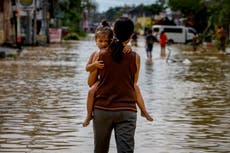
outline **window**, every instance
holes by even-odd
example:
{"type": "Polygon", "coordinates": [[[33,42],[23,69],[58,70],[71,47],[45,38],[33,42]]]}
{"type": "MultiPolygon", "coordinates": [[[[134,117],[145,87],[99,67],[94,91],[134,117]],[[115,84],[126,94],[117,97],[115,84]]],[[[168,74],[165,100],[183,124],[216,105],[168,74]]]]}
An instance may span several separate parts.
{"type": "Polygon", "coordinates": [[[155,32],[159,32],[159,28],[154,28],[153,31],[155,32]]]}
{"type": "Polygon", "coordinates": [[[165,33],[166,32],[175,33],[182,33],[183,31],[183,29],[181,28],[164,28],[165,33]]]}
{"type": "Polygon", "coordinates": [[[190,29],[187,31],[190,33],[196,34],[196,32],[194,30],[190,29]]]}

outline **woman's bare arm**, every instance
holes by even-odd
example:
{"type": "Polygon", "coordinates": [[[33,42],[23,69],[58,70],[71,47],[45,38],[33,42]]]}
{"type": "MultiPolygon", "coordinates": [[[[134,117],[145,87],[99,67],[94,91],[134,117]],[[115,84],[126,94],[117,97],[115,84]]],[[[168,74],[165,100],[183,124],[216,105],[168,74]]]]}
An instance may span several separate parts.
{"type": "Polygon", "coordinates": [[[134,83],[137,84],[139,78],[140,64],[140,57],[137,53],[136,56],[136,64],[137,70],[135,74],[135,76],[134,83]]]}

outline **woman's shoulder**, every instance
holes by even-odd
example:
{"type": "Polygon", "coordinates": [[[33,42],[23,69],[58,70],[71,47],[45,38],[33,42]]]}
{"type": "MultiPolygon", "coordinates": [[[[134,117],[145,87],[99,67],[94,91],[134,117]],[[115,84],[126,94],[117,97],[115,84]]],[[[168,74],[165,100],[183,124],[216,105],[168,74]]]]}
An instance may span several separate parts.
{"type": "Polygon", "coordinates": [[[138,53],[134,51],[131,51],[131,52],[127,54],[130,58],[135,59],[140,57],[138,53]]]}
{"type": "Polygon", "coordinates": [[[110,48],[103,48],[105,49],[101,49],[99,53],[100,54],[107,54],[112,51],[111,50],[110,48]]]}
{"type": "Polygon", "coordinates": [[[133,51],[131,51],[132,56],[139,56],[139,54],[137,52],[133,51]]]}

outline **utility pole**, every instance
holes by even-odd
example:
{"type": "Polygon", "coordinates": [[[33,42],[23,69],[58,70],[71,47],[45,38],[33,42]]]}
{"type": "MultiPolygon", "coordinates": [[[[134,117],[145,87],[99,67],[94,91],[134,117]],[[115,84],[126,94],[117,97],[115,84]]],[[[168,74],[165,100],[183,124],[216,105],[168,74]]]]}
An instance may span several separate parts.
{"type": "Polygon", "coordinates": [[[33,45],[35,45],[37,40],[37,0],[35,0],[34,5],[34,11],[33,16],[34,14],[33,19],[33,23],[34,21],[33,26],[33,45]]]}
{"type": "Polygon", "coordinates": [[[19,48],[17,49],[21,49],[22,45],[22,40],[21,33],[20,28],[21,30],[20,23],[20,18],[18,2],[17,2],[14,0],[12,1],[13,9],[13,16],[14,22],[15,26],[14,24],[15,36],[15,40],[16,46],[19,48]]]}
{"type": "Polygon", "coordinates": [[[45,32],[43,34],[45,35],[46,43],[50,44],[48,43],[50,43],[49,38],[49,11],[48,13],[49,1],[47,0],[43,0],[42,5],[42,10],[43,8],[42,14],[43,18],[42,16],[42,25],[43,23],[42,28],[43,30],[41,31],[45,32]]]}
{"type": "Polygon", "coordinates": [[[26,10],[27,16],[26,17],[27,21],[26,36],[26,44],[31,45],[32,43],[32,38],[31,33],[32,29],[31,31],[32,25],[32,21],[30,13],[31,15],[31,11],[30,10],[26,10]]]}

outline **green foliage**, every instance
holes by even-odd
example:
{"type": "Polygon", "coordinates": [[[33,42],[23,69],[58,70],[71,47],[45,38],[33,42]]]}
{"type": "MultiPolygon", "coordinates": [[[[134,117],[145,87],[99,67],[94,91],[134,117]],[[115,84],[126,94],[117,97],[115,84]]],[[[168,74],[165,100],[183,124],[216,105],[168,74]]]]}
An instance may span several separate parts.
{"type": "Polygon", "coordinates": [[[79,40],[80,38],[80,36],[76,33],[70,33],[65,37],[63,38],[66,40],[79,40]]]}
{"type": "Polygon", "coordinates": [[[114,21],[122,15],[123,13],[122,7],[113,7],[115,8],[110,8],[109,10],[105,12],[105,18],[109,21],[114,21]]]}
{"type": "Polygon", "coordinates": [[[210,36],[214,35],[214,31],[217,25],[221,25],[225,28],[223,29],[229,30],[230,20],[230,5],[229,0],[211,0],[207,1],[203,0],[169,0],[169,6],[172,10],[176,11],[180,11],[185,15],[183,16],[187,17],[192,14],[194,16],[194,20],[196,24],[196,29],[201,29],[200,31],[198,30],[198,32],[202,32],[202,35],[203,39],[208,36],[210,36]]]}
{"type": "Polygon", "coordinates": [[[199,12],[202,7],[201,8],[202,4],[203,6],[204,0],[169,0],[168,4],[171,9],[175,11],[179,10],[185,15],[190,15],[188,14],[199,12]]]}
{"type": "Polygon", "coordinates": [[[143,15],[143,12],[150,12],[152,16],[153,15],[158,14],[164,10],[164,9],[163,5],[158,4],[146,5],[141,4],[135,7],[125,7],[127,8],[119,7],[115,7],[111,8],[107,11],[104,13],[104,17],[109,21],[113,21],[120,17],[121,15],[125,13],[129,13],[129,11],[133,11],[135,9],[136,12],[140,14],[138,15],[141,16],[143,15]]]}
{"type": "Polygon", "coordinates": [[[61,18],[62,26],[69,27],[70,32],[76,32],[81,35],[84,35],[84,32],[82,28],[82,25],[84,18],[83,19],[84,11],[87,11],[88,13],[87,15],[89,19],[91,11],[96,10],[96,4],[91,0],[62,0],[60,1],[59,1],[57,6],[55,6],[54,12],[56,13],[56,17],[57,17],[61,18]]]}
{"type": "Polygon", "coordinates": [[[206,29],[207,25],[207,7],[204,0],[169,0],[168,6],[174,11],[180,11],[183,15],[184,17],[188,19],[187,23],[189,26],[193,26],[200,34],[202,32],[206,29]],[[188,24],[189,23],[191,24],[188,24]]]}
{"type": "Polygon", "coordinates": [[[144,9],[150,11],[153,15],[158,14],[164,10],[164,9],[163,5],[155,4],[150,5],[144,6],[144,9]]]}
{"type": "Polygon", "coordinates": [[[62,18],[62,22],[63,26],[68,26],[70,30],[70,31],[74,31],[75,32],[79,31],[80,25],[79,27],[80,21],[81,12],[80,9],[81,11],[80,5],[81,1],[79,0],[75,1],[77,0],[68,0],[70,1],[65,1],[65,4],[64,2],[60,4],[60,7],[64,13],[64,17],[62,18]]]}
{"type": "Polygon", "coordinates": [[[213,0],[209,3],[208,8],[208,10],[210,15],[210,19],[209,17],[210,22],[211,22],[216,25],[229,25],[230,23],[230,5],[229,0],[213,0]]]}

